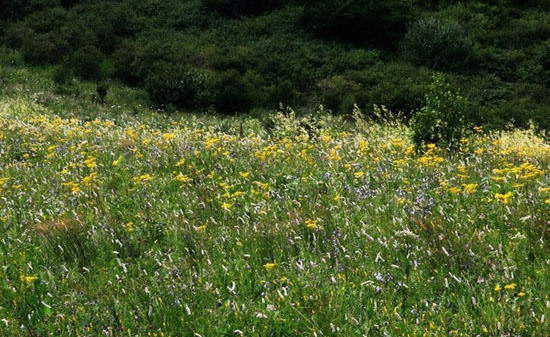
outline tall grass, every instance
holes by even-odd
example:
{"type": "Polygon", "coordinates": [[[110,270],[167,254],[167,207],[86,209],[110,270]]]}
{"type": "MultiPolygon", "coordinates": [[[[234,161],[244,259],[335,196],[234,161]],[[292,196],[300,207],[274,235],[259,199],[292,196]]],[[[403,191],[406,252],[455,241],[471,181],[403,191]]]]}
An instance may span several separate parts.
{"type": "Polygon", "coordinates": [[[399,124],[376,124],[359,119],[353,127],[336,116],[298,118],[291,112],[277,114],[267,129],[257,119],[225,120],[197,117],[168,122],[159,117],[126,116],[123,120],[73,118],[72,112],[62,115],[31,97],[20,94],[3,97],[0,101],[0,335],[11,336],[545,336],[548,327],[550,183],[548,177],[550,146],[527,130],[488,135],[481,130],[461,142],[460,150],[451,154],[430,144],[420,153],[413,151],[408,128],[399,124]]]}

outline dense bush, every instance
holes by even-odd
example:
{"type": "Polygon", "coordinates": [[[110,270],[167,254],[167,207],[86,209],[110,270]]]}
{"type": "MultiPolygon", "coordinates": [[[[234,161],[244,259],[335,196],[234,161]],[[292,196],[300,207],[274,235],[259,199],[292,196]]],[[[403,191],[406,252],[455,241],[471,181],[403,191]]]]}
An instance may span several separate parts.
{"type": "Polygon", "coordinates": [[[149,94],[152,101],[161,107],[165,107],[181,109],[195,109],[205,106],[205,97],[207,86],[207,76],[202,72],[197,70],[184,68],[184,66],[164,63],[159,63],[146,79],[145,84],[146,89],[149,94]]]}
{"type": "Polygon", "coordinates": [[[360,84],[363,88],[356,94],[357,102],[362,109],[368,113],[373,111],[373,105],[384,106],[389,110],[393,112],[401,112],[407,118],[424,104],[424,97],[427,92],[433,73],[433,72],[425,68],[419,68],[408,64],[396,62],[390,63],[384,63],[380,62],[366,70],[350,72],[347,76],[353,81],[360,84]]]}
{"type": "Polygon", "coordinates": [[[103,54],[94,46],[86,46],[79,49],[72,54],[71,54],[66,63],[73,72],[80,77],[86,80],[99,80],[103,78],[105,74],[102,74],[102,64],[104,60],[103,54]]]}
{"type": "Polygon", "coordinates": [[[55,34],[50,33],[46,34],[37,34],[33,33],[26,36],[22,42],[21,50],[25,61],[32,64],[52,64],[57,63],[62,60],[70,51],[70,47],[67,42],[55,34]]]}
{"type": "Polygon", "coordinates": [[[74,76],[95,81],[113,77],[130,85],[146,88],[155,104],[184,109],[205,109],[228,113],[256,108],[274,109],[281,103],[310,111],[323,104],[335,113],[349,111],[355,103],[367,114],[371,114],[375,105],[384,106],[391,112],[403,112],[407,118],[422,107],[434,71],[444,71],[454,87],[460,90],[475,106],[467,120],[497,127],[514,120],[517,126],[526,126],[531,119],[541,126],[548,125],[547,111],[550,70],[550,13],[545,10],[549,0],[534,1],[496,0],[489,1],[420,0],[331,0],[327,1],[299,0],[256,1],[246,0],[166,0],[160,1],[114,0],[0,0],[0,41],[9,47],[19,49],[26,62],[34,64],[56,64],[70,70],[74,76]]]}
{"type": "Polygon", "coordinates": [[[212,82],[208,89],[212,93],[210,99],[212,104],[218,112],[229,114],[229,113],[248,112],[254,103],[250,93],[253,88],[249,87],[238,71],[234,69],[230,69],[230,70],[219,73],[212,82]]]}
{"type": "Polygon", "coordinates": [[[324,107],[329,109],[334,112],[345,112],[350,113],[357,102],[357,95],[361,88],[359,84],[340,75],[337,75],[323,80],[318,84],[319,88],[320,102],[324,107]]]}
{"type": "Polygon", "coordinates": [[[440,70],[462,70],[470,65],[474,51],[472,42],[467,36],[463,29],[456,23],[445,22],[436,18],[426,18],[418,21],[410,27],[402,43],[402,52],[405,59],[417,65],[421,65],[440,70]]]}
{"type": "Polygon", "coordinates": [[[52,78],[55,87],[55,91],[57,94],[74,96],[76,97],[80,95],[80,91],[77,84],[74,79],[75,75],[71,69],[64,65],[65,66],[58,66],[54,71],[52,78]]]}
{"type": "Polygon", "coordinates": [[[90,2],[76,11],[85,25],[86,29],[92,33],[96,42],[96,46],[105,53],[112,53],[123,40],[133,38],[135,34],[142,30],[144,26],[144,20],[138,16],[132,7],[127,3],[123,2],[119,3],[107,2],[90,2]]]}
{"type": "Polygon", "coordinates": [[[19,20],[23,18],[30,13],[46,8],[58,6],[59,4],[58,0],[0,0],[0,8],[3,10],[0,10],[0,27],[4,22],[9,21],[14,21],[19,20]]]}
{"type": "Polygon", "coordinates": [[[22,22],[18,22],[11,25],[6,28],[2,37],[2,42],[8,47],[16,49],[20,49],[23,45],[23,41],[29,40],[34,33],[32,29],[22,22]]]}
{"type": "Polygon", "coordinates": [[[203,7],[207,10],[211,10],[216,11],[228,17],[233,17],[257,15],[281,6],[288,1],[282,0],[201,0],[203,7]]]}
{"type": "Polygon", "coordinates": [[[408,24],[413,17],[413,9],[409,1],[395,0],[382,1],[372,0],[331,0],[325,1],[305,0],[303,23],[321,37],[331,37],[341,40],[384,47],[393,47],[401,38],[405,31],[408,24]]]}
{"type": "Polygon", "coordinates": [[[468,106],[466,99],[454,91],[441,75],[436,75],[434,80],[426,97],[425,105],[414,115],[411,121],[412,139],[415,145],[419,148],[427,144],[435,144],[442,147],[449,148],[456,148],[465,134],[467,129],[467,122],[465,116],[467,112],[468,106]]]}

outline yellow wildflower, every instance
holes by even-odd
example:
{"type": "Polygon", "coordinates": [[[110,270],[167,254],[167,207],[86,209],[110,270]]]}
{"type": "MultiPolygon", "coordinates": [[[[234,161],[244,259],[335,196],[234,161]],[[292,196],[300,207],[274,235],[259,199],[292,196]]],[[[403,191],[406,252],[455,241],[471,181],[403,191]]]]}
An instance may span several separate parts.
{"type": "Polygon", "coordinates": [[[434,167],[443,162],[444,160],[444,158],[437,156],[426,155],[424,156],[419,158],[417,161],[424,166],[429,167],[434,167]]]}
{"type": "Polygon", "coordinates": [[[494,291],[498,292],[502,290],[501,286],[499,285],[501,284],[497,284],[494,289],[494,291]]]}
{"type": "Polygon", "coordinates": [[[454,194],[457,194],[461,192],[461,189],[458,187],[452,187],[448,189],[450,190],[449,191],[454,194]]]}
{"type": "Polygon", "coordinates": [[[359,171],[354,173],[355,178],[361,178],[366,174],[362,171],[359,171]]]}
{"type": "Polygon", "coordinates": [[[91,174],[83,178],[81,182],[82,185],[90,187],[93,183],[93,181],[97,178],[97,174],[96,172],[92,172],[91,174]]]}
{"type": "Polygon", "coordinates": [[[62,185],[67,187],[70,189],[71,193],[75,194],[80,192],[81,191],[80,186],[78,183],[74,182],[67,182],[62,184],[62,185]]]}
{"type": "Polygon", "coordinates": [[[405,146],[405,143],[403,139],[399,138],[395,138],[391,140],[391,144],[396,147],[398,147],[400,148],[405,146]]]}
{"type": "Polygon", "coordinates": [[[273,270],[277,265],[276,263],[267,263],[263,265],[264,269],[269,272],[273,270]]]}
{"type": "Polygon", "coordinates": [[[475,192],[477,188],[478,185],[476,184],[463,184],[464,192],[470,194],[475,192]]]}
{"type": "Polygon", "coordinates": [[[514,290],[516,287],[517,286],[516,283],[511,283],[509,284],[504,286],[504,289],[509,290],[514,290]]]}
{"type": "Polygon", "coordinates": [[[393,163],[396,167],[403,167],[407,165],[407,160],[405,159],[397,159],[399,160],[394,160],[393,163]]]}
{"type": "Polygon", "coordinates": [[[250,174],[249,172],[240,172],[239,175],[243,178],[248,178],[250,174]]]}
{"type": "Polygon", "coordinates": [[[198,232],[205,232],[207,228],[207,226],[205,225],[200,226],[194,227],[194,230],[198,232]]]}
{"type": "Polygon", "coordinates": [[[162,137],[165,142],[169,142],[176,138],[176,135],[172,133],[164,133],[162,136],[162,137]]]}
{"type": "Polygon", "coordinates": [[[311,230],[314,230],[318,228],[317,221],[313,220],[309,220],[311,219],[305,221],[306,227],[311,230]]]}
{"type": "Polygon", "coordinates": [[[511,191],[504,194],[496,193],[495,195],[495,199],[504,204],[508,204],[510,200],[510,199],[513,195],[513,191],[512,193],[511,191]]]}
{"type": "Polygon", "coordinates": [[[525,186],[525,184],[521,183],[515,183],[517,184],[513,184],[512,187],[515,188],[520,188],[525,186]]]}
{"type": "Polygon", "coordinates": [[[265,190],[269,189],[269,185],[268,183],[264,183],[257,181],[253,182],[260,187],[260,188],[265,190]]]}
{"type": "Polygon", "coordinates": [[[38,278],[37,276],[27,275],[21,275],[20,278],[21,281],[25,283],[29,284],[37,280],[38,278]]]}
{"type": "Polygon", "coordinates": [[[143,175],[136,177],[133,179],[134,183],[138,184],[141,183],[145,183],[150,181],[154,178],[153,177],[151,174],[143,174],[143,175]]]}
{"type": "Polygon", "coordinates": [[[327,157],[328,160],[335,161],[340,161],[342,159],[338,154],[338,153],[337,149],[332,149],[329,153],[327,157]]]}
{"type": "Polygon", "coordinates": [[[124,225],[124,226],[127,232],[131,233],[132,232],[135,230],[135,227],[133,222],[129,222],[124,225]]]}
{"type": "Polygon", "coordinates": [[[96,158],[94,157],[89,157],[84,161],[84,165],[89,168],[92,169],[96,168],[97,164],[96,163],[96,158]]]}
{"type": "Polygon", "coordinates": [[[115,167],[119,166],[123,159],[124,158],[123,155],[120,155],[117,159],[112,162],[112,166],[115,167]]]}
{"type": "Polygon", "coordinates": [[[321,134],[321,139],[323,143],[327,144],[331,142],[332,140],[332,136],[328,134],[323,134],[322,136],[321,134]]]}
{"type": "Polygon", "coordinates": [[[178,182],[185,183],[183,184],[190,182],[191,180],[191,178],[186,175],[179,173],[174,179],[178,181],[178,182]]]}
{"type": "Polygon", "coordinates": [[[0,178],[0,187],[1,187],[7,183],[10,179],[11,178],[0,178]]]}
{"type": "Polygon", "coordinates": [[[228,210],[233,207],[233,205],[229,203],[224,202],[223,204],[222,202],[221,208],[225,209],[223,210],[228,210]]]}
{"type": "Polygon", "coordinates": [[[236,198],[238,198],[246,194],[244,191],[238,191],[234,192],[231,196],[231,197],[236,198]]]}
{"type": "Polygon", "coordinates": [[[126,136],[131,139],[136,139],[138,136],[135,130],[131,129],[128,129],[126,132],[126,136]]]}

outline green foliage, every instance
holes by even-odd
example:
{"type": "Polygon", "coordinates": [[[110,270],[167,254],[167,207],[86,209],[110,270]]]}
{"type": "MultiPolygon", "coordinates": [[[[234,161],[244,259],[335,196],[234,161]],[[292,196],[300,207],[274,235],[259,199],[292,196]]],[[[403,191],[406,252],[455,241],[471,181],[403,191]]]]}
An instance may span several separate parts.
{"type": "Polygon", "coordinates": [[[394,47],[404,33],[408,24],[413,17],[413,8],[409,1],[397,0],[382,1],[370,0],[333,0],[325,1],[305,0],[303,23],[320,37],[331,37],[342,40],[367,45],[372,45],[384,47],[394,47]]]}
{"type": "Polygon", "coordinates": [[[413,112],[421,108],[424,103],[424,98],[432,79],[433,72],[425,68],[421,68],[415,67],[409,64],[399,62],[385,63],[380,62],[366,70],[349,72],[347,75],[349,79],[361,85],[361,89],[356,95],[358,105],[368,114],[372,114],[374,106],[384,106],[389,110],[395,113],[402,113],[406,118],[410,117],[413,112]]]}
{"type": "MultiPolygon", "coordinates": [[[[47,67],[8,67],[9,83],[18,89],[13,95],[1,96],[0,217],[0,317],[0,335],[14,337],[45,336],[248,336],[252,337],[315,336],[547,336],[543,315],[548,311],[545,298],[550,292],[548,261],[548,231],[550,147],[530,131],[473,134],[457,154],[434,147],[422,155],[412,152],[408,128],[403,124],[373,123],[354,112],[355,124],[321,110],[302,118],[285,108],[264,124],[255,118],[193,114],[160,114],[142,107],[135,115],[124,99],[135,101],[139,91],[115,84],[109,93],[115,104],[99,105],[91,103],[88,95],[96,85],[82,82],[87,91],[81,100],[52,94],[47,67]]],[[[240,75],[232,70],[229,79],[240,75]]]]}
{"type": "Polygon", "coordinates": [[[26,36],[22,43],[21,49],[24,60],[29,63],[34,64],[53,64],[58,62],[68,53],[70,48],[66,42],[53,34],[34,34],[26,36]]]}
{"type": "Polygon", "coordinates": [[[102,64],[104,60],[104,55],[95,47],[90,45],[81,48],[71,54],[66,63],[70,69],[72,69],[75,74],[86,80],[99,80],[105,77],[102,71],[102,64]]]}
{"type": "Polygon", "coordinates": [[[75,97],[79,97],[81,93],[80,89],[75,81],[75,75],[72,69],[68,68],[66,64],[55,68],[52,77],[53,82],[55,87],[54,92],[57,94],[75,97]]]}
{"type": "Polygon", "coordinates": [[[200,71],[170,64],[160,63],[156,65],[155,70],[145,79],[145,87],[153,102],[163,108],[192,109],[203,107],[207,86],[207,79],[204,73],[200,71]]]}
{"type": "Polygon", "coordinates": [[[283,0],[200,0],[205,10],[216,11],[228,17],[253,16],[282,6],[287,1],[283,0]]]}
{"type": "Polygon", "coordinates": [[[422,106],[433,71],[444,71],[454,86],[476,104],[478,116],[467,116],[470,120],[493,126],[502,126],[512,121],[518,126],[527,126],[530,120],[541,126],[548,124],[545,114],[549,95],[541,95],[549,86],[549,68],[550,12],[546,11],[548,0],[536,1],[494,0],[489,1],[419,0],[336,0],[324,1],[302,0],[253,1],[203,0],[164,1],[112,0],[83,1],[75,0],[14,0],[1,2],[0,41],[10,48],[18,49],[26,62],[37,65],[54,64],[70,68],[76,77],[96,81],[111,77],[130,85],[148,89],[157,104],[164,100],[154,87],[166,87],[158,74],[171,74],[163,69],[169,64],[208,75],[200,95],[189,103],[169,104],[174,107],[224,112],[272,109],[283,103],[299,110],[312,111],[321,103],[334,112],[349,112],[355,103],[368,115],[374,114],[373,105],[384,106],[389,112],[402,112],[407,117],[422,106]],[[499,87],[491,89],[489,82],[499,87]]]}
{"type": "Polygon", "coordinates": [[[405,59],[417,65],[427,66],[439,70],[452,70],[450,71],[462,70],[470,66],[474,50],[472,41],[467,36],[464,30],[457,24],[443,21],[436,18],[431,17],[418,21],[410,27],[402,43],[402,52],[405,59]]]}
{"type": "Polygon", "coordinates": [[[252,88],[247,84],[239,72],[234,69],[230,69],[230,70],[219,73],[209,86],[208,90],[213,94],[209,98],[211,105],[215,107],[216,111],[223,113],[230,114],[241,112],[248,112],[254,104],[252,100],[251,93],[252,88]]]}
{"type": "Polygon", "coordinates": [[[454,91],[441,74],[434,77],[429,93],[426,96],[425,106],[420,109],[413,117],[411,121],[412,139],[415,145],[419,148],[427,144],[435,144],[441,147],[450,148],[456,148],[460,145],[460,140],[466,135],[467,127],[466,115],[468,107],[468,103],[465,98],[454,91]]]}
{"type": "Polygon", "coordinates": [[[23,18],[30,13],[38,11],[45,8],[59,6],[59,0],[0,0],[0,8],[2,9],[0,12],[0,28],[4,22],[9,21],[15,21],[19,20],[23,18]]]}
{"type": "Polygon", "coordinates": [[[338,75],[324,80],[319,83],[320,104],[334,112],[345,112],[350,113],[357,101],[357,96],[361,86],[355,82],[340,75],[338,75]]]}

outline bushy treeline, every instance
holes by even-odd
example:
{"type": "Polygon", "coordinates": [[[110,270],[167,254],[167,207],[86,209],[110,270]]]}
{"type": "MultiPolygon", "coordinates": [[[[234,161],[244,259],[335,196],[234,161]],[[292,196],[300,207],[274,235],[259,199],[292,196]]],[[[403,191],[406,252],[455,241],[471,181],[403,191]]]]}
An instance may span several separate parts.
{"type": "Polygon", "coordinates": [[[282,103],[295,106],[312,107],[323,104],[334,112],[349,112],[355,103],[367,113],[376,105],[384,105],[389,111],[401,111],[408,117],[423,107],[434,73],[441,73],[468,101],[470,122],[499,127],[511,121],[521,126],[533,120],[544,128],[550,128],[550,1],[493,0],[489,1],[417,0],[332,0],[324,1],[302,0],[174,0],[154,1],[132,0],[114,1],[70,0],[2,0],[0,18],[3,43],[10,47],[20,49],[26,61],[32,64],[54,64],[59,66],[55,77],[60,86],[73,76],[95,81],[118,79],[128,84],[145,88],[154,104],[166,109],[205,110],[225,113],[244,112],[254,108],[272,108],[282,103]]]}

